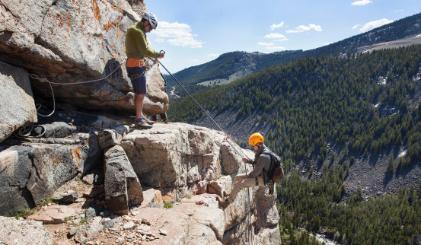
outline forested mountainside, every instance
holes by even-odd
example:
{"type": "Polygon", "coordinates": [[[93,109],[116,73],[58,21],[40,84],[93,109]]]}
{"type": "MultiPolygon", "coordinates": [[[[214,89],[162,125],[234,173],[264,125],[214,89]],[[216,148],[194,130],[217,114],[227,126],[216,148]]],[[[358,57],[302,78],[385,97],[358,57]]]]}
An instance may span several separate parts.
{"type": "Polygon", "coordinates": [[[344,191],[343,182],[347,174],[346,167],[336,167],[323,175],[320,179],[310,180],[304,180],[295,172],[283,181],[279,189],[278,198],[279,202],[278,209],[281,217],[280,222],[282,241],[291,244],[320,244],[307,232],[322,234],[326,237],[341,244],[418,244],[421,240],[421,187],[403,190],[396,194],[388,194],[380,197],[365,199],[360,191],[353,194],[347,202],[340,201],[344,191]]]}
{"type": "MultiPolygon", "coordinates": [[[[347,154],[356,153],[361,154],[378,153],[388,147],[403,146],[407,151],[406,155],[400,159],[399,164],[419,163],[421,152],[421,110],[419,106],[421,93],[420,83],[421,69],[421,46],[395,50],[380,51],[348,58],[328,57],[308,58],[259,72],[225,86],[221,86],[193,95],[196,99],[218,119],[218,115],[224,115],[224,124],[236,131],[248,132],[258,129],[266,129],[269,145],[283,156],[285,160],[293,162],[316,155],[322,162],[331,145],[342,145],[347,154]],[[249,122],[250,127],[245,128],[234,127],[244,121],[249,122]]],[[[183,98],[174,103],[169,115],[177,120],[191,122],[200,121],[205,115],[195,106],[190,98],[183,98]]]]}

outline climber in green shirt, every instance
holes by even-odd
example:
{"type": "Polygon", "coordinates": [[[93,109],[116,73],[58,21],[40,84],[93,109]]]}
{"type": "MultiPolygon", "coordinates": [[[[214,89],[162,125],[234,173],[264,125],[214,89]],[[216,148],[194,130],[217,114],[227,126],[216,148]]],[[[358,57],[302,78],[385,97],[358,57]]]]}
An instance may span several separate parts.
{"type": "Polygon", "coordinates": [[[145,34],[157,28],[158,23],[155,17],[151,14],[145,13],[143,16],[141,21],[127,30],[125,43],[126,47],[127,62],[126,65],[128,74],[133,86],[135,94],[136,118],[136,126],[146,129],[151,128],[153,122],[147,119],[143,114],[143,103],[146,92],[145,63],[144,58],[148,57],[156,59],[164,57],[164,53],[157,52],[151,49],[145,34]]]}

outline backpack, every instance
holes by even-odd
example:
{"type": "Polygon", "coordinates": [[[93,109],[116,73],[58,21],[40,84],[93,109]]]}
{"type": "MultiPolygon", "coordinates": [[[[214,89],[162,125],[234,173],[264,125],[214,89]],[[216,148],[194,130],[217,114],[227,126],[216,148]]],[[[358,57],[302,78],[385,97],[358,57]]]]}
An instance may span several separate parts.
{"type": "Polygon", "coordinates": [[[269,169],[267,173],[266,172],[267,175],[265,179],[270,180],[274,183],[279,183],[284,174],[283,168],[282,166],[281,159],[278,155],[267,149],[261,154],[265,154],[270,156],[271,161],[269,169]]]}

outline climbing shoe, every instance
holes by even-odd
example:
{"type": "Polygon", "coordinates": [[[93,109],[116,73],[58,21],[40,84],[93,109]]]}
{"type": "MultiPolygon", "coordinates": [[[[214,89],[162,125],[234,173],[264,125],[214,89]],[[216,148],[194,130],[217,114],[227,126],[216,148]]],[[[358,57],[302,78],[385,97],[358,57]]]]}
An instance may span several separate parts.
{"type": "Polygon", "coordinates": [[[152,124],[151,126],[149,123],[148,124],[146,120],[143,119],[145,118],[139,118],[141,119],[136,119],[135,126],[136,127],[142,129],[148,129],[152,128],[152,124]]]}
{"type": "Polygon", "coordinates": [[[145,116],[142,117],[142,118],[147,124],[152,125],[156,122],[151,120],[150,120],[145,116]]]}

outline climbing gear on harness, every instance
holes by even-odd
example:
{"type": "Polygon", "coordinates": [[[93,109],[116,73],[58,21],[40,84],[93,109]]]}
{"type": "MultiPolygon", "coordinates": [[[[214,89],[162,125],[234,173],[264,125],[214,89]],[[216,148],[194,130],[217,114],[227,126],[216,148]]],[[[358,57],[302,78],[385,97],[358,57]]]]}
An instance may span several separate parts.
{"type": "Polygon", "coordinates": [[[142,18],[143,19],[148,21],[151,26],[152,29],[156,29],[158,25],[158,22],[156,18],[153,14],[149,13],[145,13],[142,18]]]}
{"type": "Polygon", "coordinates": [[[128,58],[126,64],[126,66],[130,68],[137,67],[141,67],[145,66],[145,62],[144,59],[128,58]]]}
{"type": "Polygon", "coordinates": [[[257,132],[250,135],[250,136],[248,141],[249,145],[253,147],[260,143],[263,143],[264,141],[264,136],[261,134],[257,132]]]}

